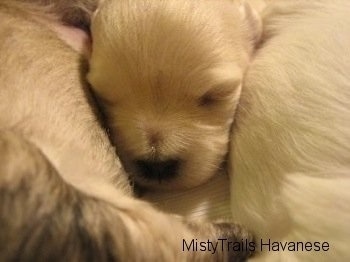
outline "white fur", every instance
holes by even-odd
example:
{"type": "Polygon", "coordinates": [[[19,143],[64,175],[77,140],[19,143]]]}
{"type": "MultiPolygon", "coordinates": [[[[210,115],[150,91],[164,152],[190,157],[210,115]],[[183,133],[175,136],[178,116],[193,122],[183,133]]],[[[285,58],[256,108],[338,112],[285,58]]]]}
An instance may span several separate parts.
{"type": "Polygon", "coordinates": [[[312,1],[287,1],[281,0],[271,5],[266,11],[264,17],[264,42],[246,76],[232,139],[232,148],[230,160],[232,207],[234,217],[247,226],[257,234],[257,238],[272,239],[276,241],[328,241],[331,249],[327,252],[269,252],[255,259],[266,261],[348,261],[350,257],[348,246],[350,239],[350,193],[350,47],[350,2],[345,0],[333,1],[326,0],[312,1]]]}

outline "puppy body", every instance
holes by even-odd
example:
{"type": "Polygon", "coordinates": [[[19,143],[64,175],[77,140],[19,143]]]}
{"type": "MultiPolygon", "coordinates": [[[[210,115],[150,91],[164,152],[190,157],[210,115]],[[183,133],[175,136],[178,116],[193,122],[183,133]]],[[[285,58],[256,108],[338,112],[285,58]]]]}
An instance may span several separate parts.
{"type": "Polygon", "coordinates": [[[267,261],[347,261],[350,257],[348,246],[350,239],[350,228],[348,224],[350,217],[349,201],[350,173],[350,48],[350,5],[348,1],[321,1],[277,1],[265,10],[263,44],[247,73],[233,131],[230,160],[232,207],[234,217],[258,234],[258,239],[277,241],[328,241],[330,246],[329,251],[323,252],[266,252],[264,257],[256,258],[267,261]]]}
{"type": "MultiPolygon", "coordinates": [[[[244,234],[237,227],[226,226],[224,232],[221,227],[210,224],[189,224],[175,217],[158,212],[148,204],[132,198],[130,186],[111,145],[95,114],[94,107],[86,89],[86,84],[81,76],[85,71],[83,56],[75,51],[60,38],[70,38],[69,29],[62,27],[60,12],[49,8],[13,0],[0,2],[0,50],[1,56],[0,75],[0,214],[1,241],[0,252],[0,261],[177,261],[209,261],[224,260],[228,257],[226,252],[219,252],[213,255],[209,252],[183,252],[181,246],[183,239],[214,240],[221,236],[229,237],[244,234]],[[63,35],[57,35],[56,27],[65,29],[63,35]],[[58,12],[56,17],[48,18],[52,12],[58,12]]],[[[77,39],[64,39],[70,42],[77,39]]],[[[64,0],[56,3],[64,4],[64,0]]]]}
{"type": "Polygon", "coordinates": [[[90,65],[89,80],[102,105],[121,159],[128,170],[139,184],[159,188],[177,188],[192,187],[204,182],[216,173],[226,154],[229,132],[241,87],[242,76],[249,62],[254,45],[259,38],[260,30],[258,21],[248,6],[239,6],[231,1],[217,1],[207,0],[201,1],[179,0],[163,1],[139,0],[135,1],[123,0],[121,1],[105,1],[99,9],[92,23],[93,50],[90,65]]]}
{"type": "MultiPolygon", "coordinates": [[[[121,171],[120,163],[116,159],[107,137],[98,122],[91,104],[92,100],[88,96],[80,75],[85,71],[82,56],[58,38],[52,28],[61,26],[54,19],[46,20],[46,9],[31,5],[22,6],[20,2],[5,3],[7,1],[1,3],[2,16],[0,32],[2,41],[1,45],[2,61],[0,67],[2,83],[0,93],[1,104],[0,128],[18,130],[28,139],[38,146],[67,180],[74,180],[77,173],[84,173],[87,180],[96,176],[96,174],[107,181],[115,180],[117,187],[124,190],[126,194],[131,194],[127,180],[121,171]],[[38,44],[38,39],[45,39],[45,46],[38,44]],[[30,11],[36,12],[37,16],[32,16],[30,11]],[[101,148],[98,150],[89,150],[92,148],[101,148]],[[29,7],[27,12],[24,7],[29,7]],[[20,53],[16,50],[24,50],[20,53]],[[28,31],[27,27],[33,29],[28,31]],[[66,80],[60,82],[61,78],[66,80]]],[[[78,177],[79,184],[86,181],[78,177]]],[[[69,32],[69,28],[63,32],[69,32]]]]}

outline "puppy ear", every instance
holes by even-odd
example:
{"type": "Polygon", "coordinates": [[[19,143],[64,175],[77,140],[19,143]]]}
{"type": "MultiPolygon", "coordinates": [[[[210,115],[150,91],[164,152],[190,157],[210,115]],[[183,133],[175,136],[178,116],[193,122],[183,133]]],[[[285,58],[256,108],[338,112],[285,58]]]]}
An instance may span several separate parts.
{"type": "Polygon", "coordinates": [[[262,34],[262,20],[260,16],[257,11],[252,8],[246,1],[243,1],[240,5],[239,9],[243,19],[247,27],[249,38],[254,46],[256,46],[259,42],[261,38],[262,34]]]}
{"type": "Polygon", "coordinates": [[[91,1],[97,2],[97,6],[93,13],[92,14],[91,18],[92,20],[95,19],[96,15],[100,12],[101,7],[106,3],[104,2],[108,2],[105,0],[93,0],[91,1]]]}
{"type": "Polygon", "coordinates": [[[92,13],[92,17],[91,20],[94,20],[96,16],[100,9],[100,7],[99,7],[92,13]]]}

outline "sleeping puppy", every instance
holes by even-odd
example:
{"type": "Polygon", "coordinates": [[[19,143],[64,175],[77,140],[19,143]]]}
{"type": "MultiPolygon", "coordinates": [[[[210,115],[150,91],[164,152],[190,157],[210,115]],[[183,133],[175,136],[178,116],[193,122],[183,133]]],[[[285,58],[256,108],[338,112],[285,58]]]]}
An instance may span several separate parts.
{"type": "MultiPolygon", "coordinates": [[[[350,261],[349,245],[350,241],[350,102],[350,2],[346,0],[291,1],[281,0],[271,5],[264,13],[263,43],[246,75],[233,129],[230,160],[232,207],[234,218],[249,227],[264,243],[281,242],[276,251],[269,250],[269,245],[262,246],[265,255],[256,259],[266,261],[350,261]],[[293,244],[300,241],[298,251],[288,251],[293,244]],[[311,251],[306,251],[305,245],[311,245],[311,251]],[[287,244],[286,251],[281,249],[287,244]],[[320,250],[317,245],[325,247],[320,250]]],[[[289,250],[295,250],[292,246],[289,250]]]]}
{"type": "Polygon", "coordinates": [[[116,145],[122,162],[129,173],[138,184],[149,187],[167,189],[189,188],[201,184],[217,173],[227,152],[229,133],[241,88],[242,77],[251,58],[254,47],[260,37],[260,23],[248,5],[239,5],[231,1],[205,0],[201,1],[183,0],[156,1],[150,0],[130,0],[110,1],[106,0],[99,8],[92,22],[92,31],[93,45],[88,78],[106,116],[107,124],[110,128],[112,138],[116,145]]]}
{"type": "Polygon", "coordinates": [[[86,51],[87,37],[86,33],[69,25],[84,27],[90,22],[84,17],[89,17],[97,5],[91,5],[91,1],[29,1],[1,0],[0,5],[0,160],[0,261],[228,261],[244,259],[250,251],[237,252],[217,249],[193,251],[195,243],[218,243],[219,237],[233,241],[252,237],[238,226],[227,224],[213,224],[192,222],[160,212],[147,203],[134,199],[127,178],[107,137],[96,116],[96,111],[83,77],[86,72],[86,62],[82,53],[86,51]],[[189,247],[187,252],[184,240],[189,247]]]}

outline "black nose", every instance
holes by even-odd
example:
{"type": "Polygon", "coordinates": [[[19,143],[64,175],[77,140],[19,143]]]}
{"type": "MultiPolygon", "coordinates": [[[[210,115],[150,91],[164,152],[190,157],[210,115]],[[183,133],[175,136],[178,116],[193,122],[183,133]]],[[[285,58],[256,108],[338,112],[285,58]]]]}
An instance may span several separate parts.
{"type": "Polygon", "coordinates": [[[168,159],[170,160],[162,161],[154,161],[140,160],[136,160],[135,163],[138,173],[143,177],[150,180],[157,180],[160,182],[163,180],[167,180],[173,178],[178,172],[180,161],[178,160],[172,159],[168,159]]]}

